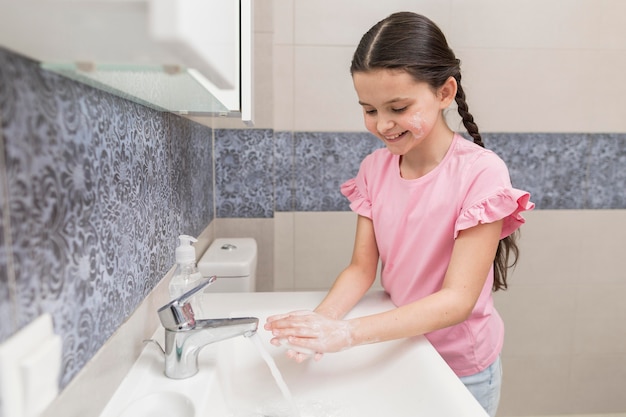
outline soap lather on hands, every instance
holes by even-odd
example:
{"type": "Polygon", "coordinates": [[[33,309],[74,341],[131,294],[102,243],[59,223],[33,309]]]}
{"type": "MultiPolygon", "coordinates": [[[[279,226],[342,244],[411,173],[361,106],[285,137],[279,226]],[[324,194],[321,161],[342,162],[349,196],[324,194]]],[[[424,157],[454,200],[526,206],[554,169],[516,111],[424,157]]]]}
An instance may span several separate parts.
{"type": "Polygon", "coordinates": [[[299,362],[303,361],[314,355],[315,360],[320,360],[323,353],[336,352],[350,348],[353,344],[353,333],[354,323],[346,320],[336,320],[312,311],[302,310],[268,317],[264,328],[272,333],[273,337],[270,342],[276,346],[287,345],[289,349],[287,356],[299,362]]]}

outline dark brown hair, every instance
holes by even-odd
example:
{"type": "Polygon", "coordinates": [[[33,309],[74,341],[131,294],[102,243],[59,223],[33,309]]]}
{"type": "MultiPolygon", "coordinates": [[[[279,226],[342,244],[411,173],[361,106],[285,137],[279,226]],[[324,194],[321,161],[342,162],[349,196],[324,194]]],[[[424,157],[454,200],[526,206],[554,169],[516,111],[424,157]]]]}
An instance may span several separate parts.
{"type": "MultiPolygon", "coordinates": [[[[457,93],[455,99],[463,124],[476,144],[484,148],[483,141],[473,117],[469,112],[465,94],[461,82],[460,61],[449,46],[444,35],[437,25],[429,19],[421,15],[409,12],[398,12],[377,23],[363,36],[354,54],[350,69],[351,74],[378,69],[395,69],[405,71],[418,81],[425,82],[436,92],[450,77],[454,77],[457,83],[457,93]]],[[[507,270],[516,264],[519,252],[516,242],[517,232],[500,240],[494,261],[494,277],[493,290],[507,289],[507,270]]]]}

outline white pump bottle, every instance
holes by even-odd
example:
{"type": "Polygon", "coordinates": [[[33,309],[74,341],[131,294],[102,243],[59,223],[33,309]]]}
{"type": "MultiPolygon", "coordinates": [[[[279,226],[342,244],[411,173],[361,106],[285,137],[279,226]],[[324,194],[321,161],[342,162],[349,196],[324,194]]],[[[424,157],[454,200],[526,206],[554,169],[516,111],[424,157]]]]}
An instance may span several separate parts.
{"type": "Polygon", "coordinates": [[[196,263],[196,257],[195,248],[190,244],[198,240],[189,235],[179,235],[180,242],[175,252],[177,266],[173,276],[169,284],[169,294],[171,299],[177,298],[199,284],[203,277],[198,270],[196,263]]]}

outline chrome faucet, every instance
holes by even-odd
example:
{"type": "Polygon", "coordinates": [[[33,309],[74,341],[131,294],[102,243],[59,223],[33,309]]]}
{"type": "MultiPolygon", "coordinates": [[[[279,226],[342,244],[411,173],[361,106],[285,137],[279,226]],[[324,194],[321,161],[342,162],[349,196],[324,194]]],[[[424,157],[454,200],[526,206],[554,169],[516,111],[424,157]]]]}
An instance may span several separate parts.
{"type": "Polygon", "coordinates": [[[243,335],[249,337],[256,333],[258,326],[258,318],[252,317],[205,319],[196,319],[190,302],[191,298],[215,281],[217,277],[213,276],[204,281],[200,284],[179,297],[169,302],[158,310],[158,315],[165,330],[165,348],[163,349],[165,357],[165,375],[170,378],[177,379],[183,379],[195,375],[198,371],[198,355],[201,349],[207,345],[223,340],[243,335]]]}

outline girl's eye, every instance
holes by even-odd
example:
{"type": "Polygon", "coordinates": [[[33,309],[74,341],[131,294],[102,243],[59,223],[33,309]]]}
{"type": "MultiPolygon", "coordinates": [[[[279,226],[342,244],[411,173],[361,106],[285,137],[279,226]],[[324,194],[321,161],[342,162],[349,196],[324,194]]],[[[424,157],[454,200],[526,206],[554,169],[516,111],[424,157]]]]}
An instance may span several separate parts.
{"type": "Polygon", "coordinates": [[[398,109],[392,109],[392,111],[396,113],[400,113],[404,112],[407,108],[406,106],[398,109]]]}
{"type": "Polygon", "coordinates": [[[365,110],[365,113],[369,115],[372,115],[376,113],[376,110],[365,110]]]}

